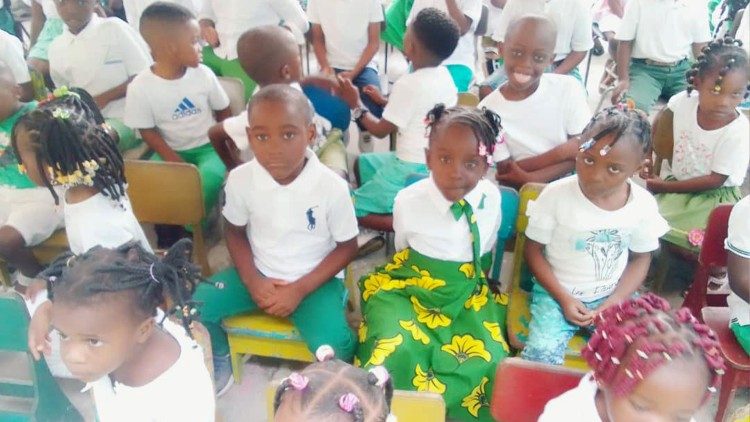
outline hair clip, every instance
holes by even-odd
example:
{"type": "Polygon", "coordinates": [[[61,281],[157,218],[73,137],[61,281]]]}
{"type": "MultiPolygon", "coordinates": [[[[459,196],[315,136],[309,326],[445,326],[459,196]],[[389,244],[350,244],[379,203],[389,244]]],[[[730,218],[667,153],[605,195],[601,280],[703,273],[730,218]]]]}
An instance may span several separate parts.
{"type": "Polygon", "coordinates": [[[669,353],[665,352],[662,353],[664,357],[667,361],[671,361],[673,360],[669,353]]]}
{"type": "Polygon", "coordinates": [[[624,337],[628,344],[632,344],[633,343],[633,339],[628,334],[624,334],[624,337]]]}
{"type": "Polygon", "coordinates": [[[580,145],[579,150],[580,152],[584,152],[591,148],[595,143],[596,141],[592,138],[580,145]]]}
{"type": "Polygon", "coordinates": [[[605,146],[600,149],[599,154],[601,157],[605,156],[610,152],[612,148],[611,144],[605,146]]]}
{"type": "Polygon", "coordinates": [[[636,354],[643,359],[646,360],[649,358],[647,354],[643,351],[639,349],[636,349],[636,354]]]}
{"type": "Polygon", "coordinates": [[[712,386],[710,386],[706,389],[711,393],[716,393],[717,390],[716,387],[712,386]]]}
{"type": "Polygon", "coordinates": [[[149,268],[149,273],[151,280],[157,284],[161,284],[161,281],[157,279],[157,278],[154,273],[154,269],[155,263],[152,263],[149,268]]]}
{"type": "Polygon", "coordinates": [[[383,388],[387,382],[390,378],[390,375],[386,368],[382,366],[375,366],[368,371],[376,377],[377,381],[376,386],[383,388]]]}
{"type": "Polygon", "coordinates": [[[358,397],[352,393],[347,393],[340,397],[338,404],[341,409],[348,413],[352,413],[355,407],[359,402],[358,397]]]}
{"type": "Polygon", "coordinates": [[[611,359],[612,363],[616,365],[620,365],[620,360],[615,357],[611,357],[611,359]]]}
{"type": "Polygon", "coordinates": [[[625,368],[625,372],[628,377],[632,379],[634,379],[634,376],[632,372],[627,368],[625,368]]]}
{"type": "Polygon", "coordinates": [[[316,350],[315,355],[319,362],[323,362],[331,360],[335,357],[335,353],[333,349],[330,345],[322,345],[316,350]]]}
{"type": "Polygon", "coordinates": [[[65,109],[60,108],[56,108],[52,110],[52,116],[55,118],[64,120],[68,120],[70,117],[70,111],[65,109]]]}
{"type": "Polygon", "coordinates": [[[296,372],[292,372],[287,378],[291,387],[298,391],[304,390],[308,386],[309,380],[307,377],[296,372]]]}

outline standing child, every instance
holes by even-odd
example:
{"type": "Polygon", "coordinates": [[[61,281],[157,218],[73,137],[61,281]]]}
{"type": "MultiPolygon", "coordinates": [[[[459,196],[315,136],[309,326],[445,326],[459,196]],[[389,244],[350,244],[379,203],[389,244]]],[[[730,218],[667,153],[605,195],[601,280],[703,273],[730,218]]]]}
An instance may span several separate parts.
{"type": "Polygon", "coordinates": [[[740,344],[748,355],[750,355],[750,195],[737,203],[734,207],[730,216],[728,228],[728,236],[726,242],[726,248],[728,252],[728,272],[729,284],[731,291],[727,301],[732,312],[732,318],[730,322],[730,326],[740,344]]]}
{"type": "Polygon", "coordinates": [[[128,87],[125,115],[125,123],[129,126],[140,130],[141,137],[155,152],[153,160],[176,162],[186,162],[197,166],[201,177],[205,212],[209,213],[216,203],[225,174],[226,168],[208,140],[208,130],[213,124],[230,116],[229,99],[211,70],[200,63],[201,57],[199,40],[200,30],[197,22],[189,10],[176,4],[158,2],[148,7],[142,14],[140,30],[150,48],[155,61],[152,67],[141,72],[128,87]]]}
{"type": "Polygon", "coordinates": [[[584,376],[577,387],[550,401],[538,421],[543,422],[578,420],[590,422],[663,420],[694,421],[694,416],[718,388],[724,365],[716,336],[707,326],[702,324],[685,308],[672,312],[667,301],[653,294],[649,293],[636,299],[632,299],[603,311],[596,318],[596,330],[581,354],[594,370],[584,376]]]}
{"type": "Polygon", "coordinates": [[[439,104],[428,115],[429,145],[425,153],[431,176],[404,189],[396,197],[394,207],[395,246],[399,251],[393,257],[393,261],[360,280],[363,321],[359,330],[358,363],[365,367],[384,365],[393,375],[395,388],[443,394],[450,418],[464,420],[491,420],[487,397],[491,396],[495,367],[510,351],[504,337],[506,296],[495,292],[484,275],[491,263],[491,256],[501,218],[500,194],[495,185],[483,178],[491,162],[501,131],[499,117],[490,111],[455,107],[447,109],[439,104]]]}
{"type": "Polygon", "coordinates": [[[212,280],[224,284],[223,288],[205,285],[198,289],[195,299],[202,304],[201,314],[205,325],[211,335],[217,391],[220,395],[233,383],[227,338],[221,326],[222,319],[255,309],[277,317],[289,317],[310,349],[315,351],[321,344],[331,344],[342,360],[351,360],[357,343],[346,321],[344,304],[346,293],[342,280],[343,270],[357,252],[357,226],[346,181],[320,163],[309,147],[315,136],[315,128],[312,122],[313,110],[303,93],[287,85],[269,85],[254,95],[248,107],[248,135],[255,159],[236,168],[229,175],[226,186],[226,202],[223,209],[226,241],[234,266],[213,276],[212,280]]]}
{"type": "Polygon", "coordinates": [[[641,168],[651,147],[650,125],[647,116],[639,111],[612,107],[598,113],[584,131],[582,137],[584,141],[576,160],[576,174],[552,183],[545,188],[537,200],[529,204],[527,213],[529,217],[525,258],[534,277],[529,334],[522,356],[526,359],[557,365],[562,365],[568,342],[580,328],[589,326],[597,313],[632,296],[644,281],[651,261],[651,252],[659,248],[658,238],[668,230],[667,224],[659,214],[655,200],[647,191],[629,180],[641,168]]]}

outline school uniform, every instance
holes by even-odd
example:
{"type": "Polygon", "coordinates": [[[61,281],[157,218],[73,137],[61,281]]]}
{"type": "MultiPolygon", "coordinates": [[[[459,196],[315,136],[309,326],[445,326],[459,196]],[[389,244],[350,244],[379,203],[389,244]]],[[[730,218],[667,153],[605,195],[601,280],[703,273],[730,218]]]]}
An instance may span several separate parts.
{"type": "Polygon", "coordinates": [[[50,45],[54,39],[61,35],[64,29],[64,24],[58,15],[55,0],[30,0],[33,2],[41,5],[46,19],[34,45],[29,49],[28,57],[48,61],[48,50],[50,45]]]}
{"type": "MultiPolygon", "coordinates": [[[[728,236],[725,242],[727,251],[747,261],[750,261],[750,197],[746,197],[735,205],[730,216],[728,228],[728,236]]],[[[731,313],[730,327],[734,333],[738,341],[745,351],[750,355],[750,304],[734,292],[730,292],[727,300],[731,313]]]]}
{"type": "MultiPolygon", "coordinates": [[[[260,273],[267,277],[293,283],[311,272],[337,247],[337,243],[348,241],[356,237],[358,229],[346,181],[323,165],[310,149],[305,154],[307,161],[302,171],[295,180],[286,185],[279,185],[256,159],[238,167],[230,173],[225,187],[226,201],[222,213],[227,222],[235,226],[244,227],[253,253],[254,264],[260,273]]],[[[321,345],[329,343],[336,351],[336,356],[344,360],[351,359],[356,343],[346,321],[344,311],[346,293],[342,281],[343,271],[305,298],[290,317],[310,349],[314,351],[321,345]]],[[[226,356],[229,352],[226,336],[221,327],[221,321],[230,316],[258,309],[240,277],[235,267],[212,276],[211,281],[223,283],[221,290],[209,284],[199,286],[193,299],[202,304],[201,315],[204,324],[210,333],[214,356],[226,356]]]]}
{"type": "Polygon", "coordinates": [[[24,84],[31,81],[29,70],[24,55],[23,45],[18,38],[4,31],[0,31],[0,59],[10,70],[17,84],[24,84]]]}

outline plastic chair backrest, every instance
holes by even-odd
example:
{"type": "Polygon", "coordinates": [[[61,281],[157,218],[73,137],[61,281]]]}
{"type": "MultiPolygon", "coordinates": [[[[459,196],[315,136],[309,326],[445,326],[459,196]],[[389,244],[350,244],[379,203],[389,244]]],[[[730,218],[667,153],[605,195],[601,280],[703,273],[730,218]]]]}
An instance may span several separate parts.
{"type": "Polygon", "coordinates": [[[671,165],[674,145],[673,121],[674,115],[670,110],[665,110],[659,114],[657,119],[654,123],[654,129],[652,135],[654,158],[653,169],[656,176],[660,175],[662,163],[665,158],[671,165]]]}
{"type": "Polygon", "coordinates": [[[347,130],[351,121],[351,111],[349,107],[343,100],[320,87],[312,85],[304,85],[303,91],[313,105],[317,114],[330,121],[333,128],[337,128],[343,131],[347,130]]]}
{"type": "Polygon", "coordinates": [[[702,266],[710,267],[708,266],[725,267],[727,264],[727,252],[724,246],[725,241],[728,235],[728,224],[733,205],[728,204],[724,204],[716,207],[710,214],[708,220],[703,242],[700,250],[699,261],[702,266]]]}
{"type": "Polygon", "coordinates": [[[239,115],[246,107],[244,82],[241,79],[233,77],[225,77],[223,76],[218,78],[220,84],[226,93],[230,100],[230,109],[233,116],[239,115]]]}
{"type": "Polygon", "coordinates": [[[463,92],[458,94],[457,104],[462,106],[469,107],[477,107],[480,102],[480,100],[478,96],[472,93],[468,92],[463,92]]]}
{"type": "Polygon", "coordinates": [[[492,270],[490,278],[494,280],[498,280],[502,267],[502,259],[507,240],[514,234],[518,215],[519,203],[519,193],[512,188],[505,186],[499,186],[501,197],[501,223],[498,231],[492,270]]]}
{"type": "Polygon", "coordinates": [[[490,405],[490,410],[494,419],[501,422],[536,422],[542,413],[547,402],[565,392],[577,386],[585,373],[560,366],[554,366],[528,361],[518,358],[507,358],[502,361],[498,367],[490,405]]]}

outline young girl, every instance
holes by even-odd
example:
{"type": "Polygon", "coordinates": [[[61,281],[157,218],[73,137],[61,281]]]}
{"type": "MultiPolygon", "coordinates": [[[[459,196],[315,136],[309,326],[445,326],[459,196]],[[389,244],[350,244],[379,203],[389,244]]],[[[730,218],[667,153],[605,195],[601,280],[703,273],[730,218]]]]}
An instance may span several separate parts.
{"type": "Polygon", "coordinates": [[[316,351],[318,362],[309,366],[300,373],[293,373],[282,381],[275,394],[274,402],[275,422],[310,421],[321,421],[330,418],[341,420],[384,422],[395,420],[389,413],[393,391],[393,385],[387,370],[379,366],[366,371],[354,367],[334,357],[333,349],[325,344],[316,351]]]}
{"type": "Polygon", "coordinates": [[[494,184],[482,179],[487,170],[501,130],[499,117],[490,111],[438,105],[428,115],[429,144],[426,154],[431,176],[406,188],[395,197],[394,214],[395,243],[399,252],[394,255],[393,261],[360,280],[363,321],[359,330],[360,349],[354,362],[366,368],[383,365],[393,374],[395,388],[439,393],[444,395],[449,417],[464,420],[491,420],[488,405],[496,364],[508,354],[508,346],[503,336],[507,296],[492,292],[484,271],[489,268],[492,250],[500,222],[500,195],[494,184]]]}
{"type": "Polygon", "coordinates": [[[525,256],[535,281],[530,311],[529,336],[522,354],[527,359],[552,364],[562,364],[568,342],[579,329],[591,325],[595,314],[633,295],[645,279],[651,260],[650,253],[659,247],[658,239],[669,227],[659,214],[655,200],[646,190],[630,181],[630,177],[639,171],[651,146],[650,125],[646,114],[625,106],[604,109],[593,118],[582,134],[583,143],[576,159],[576,174],[549,184],[536,201],[529,203],[527,214],[529,218],[525,256]]]}
{"type": "Polygon", "coordinates": [[[607,421],[612,422],[658,420],[692,421],[695,414],[717,388],[724,369],[724,364],[715,334],[706,326],[702,324],[685,308],[672,312],[667,301],[650,293],[604,310],[596,317],[596,330],[582,353],[593,371],[583,377],[579,386],[550,401],[539,420],[540,422],[576,420],[595,422],[607,421]]]}
{"type": "Polygon", "coordinates": [[[136,242],[130,242],[115,249],[109,249],[98,246],[80,255],[66,254],[58,258],[44,274],[48,280],[52,313],[52,326],[60,333],[62,358],[74,377],[88,384],[87,388],[92,389],[99,421],[213,421],[215,417],[215,404],[211,378],[204,362],[202,351],[194,341],[190,330],[196,311],[191,295],[200,277],[199,269],[190,263],[192,248],[191,240],[183,239],[174,245],[163,259],[159,259],[136,242]],[[170,314],[175,314],[181,324],[168,320],[159,308],[164,302],[169,304],[170,314]]]}

